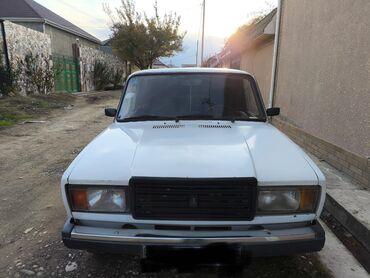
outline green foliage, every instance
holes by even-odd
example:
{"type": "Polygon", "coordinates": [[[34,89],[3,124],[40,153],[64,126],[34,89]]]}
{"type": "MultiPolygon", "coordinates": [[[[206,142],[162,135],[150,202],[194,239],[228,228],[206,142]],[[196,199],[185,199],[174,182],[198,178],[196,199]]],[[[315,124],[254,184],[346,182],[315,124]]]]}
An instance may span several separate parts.
{"type": "Polygon", "coordinates": [[[0,98],[0,127],[8,126],[33,118],[37,118],[41,115],[46,115],[52,110],[62,108],[72,103],[75,99],[74,95],[68,94],[51,94],[49,95],[31,95],[27,96],[17,95],[10,97],[6,97],[0,98]]]}
{"type": "Polygon", "coordinates": [[[109,86],[107,85],[112,85],[114,90],[115,89],[116,89],[121,85],[123,73],[123,69],[111,67],[105,62],[99,61],[100,60],[95,60],[94,65],[93,78],[93,82],[96,90],[101,90],[105,89],[109,86]]]}
{"type": "Polygon", "coordinates": [[[110,78],[110,82],[113,86],[113,89],[118,89],[121,85],[122,87],[122,77],[124,72],[123,69],[122,69],[116,68],[118,69],[112,69],[111,71],[110,78]]]}
{"type": "Polygon", "coordinates": [[[10,126],[14,124],[14,122],[9,120],[1,120],[0,118],[0,127],[10,126]]]}
{"type": "Polygon", "coordinates": [[[11,69],[7,69],[4,64],[2,60],[2,55],[0,55],[0,93],[3,95],[8,95],[16,93],[19,89],[18,83],[19,73],[20,72],[11,69]]]}
{"type": "Polygon", "coordinates": [[[30,116],[20,111],[21,112],[16,114],[12,113],[1,113],[0,116],[0,127],[3,126],[10,126],[15,124],[15,123],[29,119],[30,119],[30,116]]]}
{"type": "Polygon", "coordinates": [[[94,65],[93,78],[93,82],[96,90],[103,90],[110,82],[110,74],[109,69],[106,63],[98,60],[95,60],[94,65]]]}
{"type": "Polygon", "coordinates": [[[53,91],[55,71],[52,66],[49,58],[42,55],[36,54],[28,53],[24,59],[18,60],[18,68],[20,69],[24,84],[22,85],[27,89],[26,94],[32,94],[36,93],[41,94],[49,94],[53,91]]]}
{"type": "Polygon", "coordinates": [[[136,10],[134,0],[122,0],[122,5],[116,12],[115,16],[107,6],[105,10],[112,19],[113,25],[111,28],[113,32],[113,49],[123,60],[127,61],[141,69],[145,69],[150,68],[155,60],[161,57],[169,57],[182,50],[182,43],[185,34],[179,33],[180,17],[175,13],[166,13],[162,18],[159,16],[157,3],[154,4],[154,16],[150,17],[143,13],[138,13],[136,10]]]}

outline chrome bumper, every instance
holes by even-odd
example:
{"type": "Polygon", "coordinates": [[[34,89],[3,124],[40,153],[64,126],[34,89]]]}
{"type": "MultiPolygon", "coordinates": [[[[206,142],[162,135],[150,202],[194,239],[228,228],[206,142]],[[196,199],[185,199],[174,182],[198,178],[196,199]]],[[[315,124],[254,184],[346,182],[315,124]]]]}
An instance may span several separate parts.
{"type": "Polygon", "coordinates": [[[130,253],[145,256],[145,246],[162,246],[180,248],[199,248],[217,244],[239,246],[245,249],[253,255],[262,256],[291,254],[292,253],[318,251],[322,249],[325,239],[324,231],[318,222],[311,225],[302,227],[277,230],[225,231],[180,231],[156,230],[134,229],[110,229],[75,225],[67,221],[62,234],[63,241],[67,247],[79,249],[96,250],[118,253],[130,253]]]}

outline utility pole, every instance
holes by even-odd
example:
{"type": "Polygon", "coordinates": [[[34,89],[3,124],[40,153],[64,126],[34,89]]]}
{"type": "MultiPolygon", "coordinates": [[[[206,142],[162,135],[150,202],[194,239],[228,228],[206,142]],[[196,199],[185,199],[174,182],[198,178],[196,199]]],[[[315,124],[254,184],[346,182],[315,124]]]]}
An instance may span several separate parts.
{"type": "Polygon", "coordinates": [[[200,64],[201,62],[200,66],[202,67],[203,66],[204,52],[204,37],[205,21],[205,2],[207,1],[203,0],[203,8],[202,25],[202,33],[201,50],[201,59],[200,64]]]}

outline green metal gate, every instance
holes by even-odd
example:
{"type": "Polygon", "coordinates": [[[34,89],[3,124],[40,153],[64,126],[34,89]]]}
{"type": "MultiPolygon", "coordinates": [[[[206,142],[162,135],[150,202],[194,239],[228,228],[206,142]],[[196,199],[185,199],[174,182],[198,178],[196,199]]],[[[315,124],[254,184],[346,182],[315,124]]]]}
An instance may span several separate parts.
{"type": "Polygon", "coordinates": [[[79,79],[78,62],[76,58],[54,54],[53,53],[52,57],[55,70],[59,73],[54,79],[54,92],[76,92],[80,91],[79,84],[79,79]]]}

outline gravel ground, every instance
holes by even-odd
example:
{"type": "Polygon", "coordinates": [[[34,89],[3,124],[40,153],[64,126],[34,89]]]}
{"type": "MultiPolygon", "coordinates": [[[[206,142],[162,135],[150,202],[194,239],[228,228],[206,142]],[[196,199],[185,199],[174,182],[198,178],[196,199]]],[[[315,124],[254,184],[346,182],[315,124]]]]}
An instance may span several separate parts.
{"type": "MultiPolygon", "coordinates": [[[[88,95],[77,97],[73,106],[57,110],[48,116],[40,119],[47,122],[20,125],[0,131],[0,260],[0,277],[157,277],[198,277],[231,276],[231,272],[217,270],[216,268],[196,268],[182,274],[177,269],[168,269],[153,273],[142,273],[139,258],[120,255],[95,255],[82,251],[66,249],[63,245],[59,236],[66,217],[60,194],[59,184],[62,173],[82,148],[111,122],[111,118],[104,117],[103,108],[118,105],[119,91],[110,93],[99,93],[92,97],[88,95]]],[[[233,276],[251,277],[330,277],[329,271],[324,268],[315,253],[288,257],[254,259],[240,273],[233,273],[233,276]]]]}

